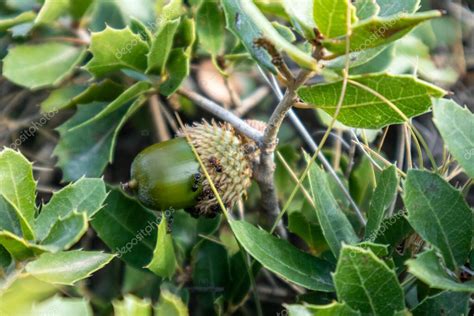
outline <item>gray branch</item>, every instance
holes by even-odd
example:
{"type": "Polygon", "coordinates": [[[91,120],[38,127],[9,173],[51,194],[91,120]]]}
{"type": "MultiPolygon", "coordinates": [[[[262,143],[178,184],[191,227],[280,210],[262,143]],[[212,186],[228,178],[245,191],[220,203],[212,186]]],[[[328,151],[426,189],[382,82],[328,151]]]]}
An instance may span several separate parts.
{"type": "Polygon", "coordinates": [[[253,140],[260,145],[262,142],[263,137],[262,133],[257,130],[253,128],[243,120],[231,112],[225,109],[216,103],[204,97],[197,93],[190,90],[184,88],[180,88],[177,93],[184,96],[192,101],[197,105],[207,111],[213,114],[217,117],[225,121],[230,123],[234,128],[242,134],[253,140]]]}

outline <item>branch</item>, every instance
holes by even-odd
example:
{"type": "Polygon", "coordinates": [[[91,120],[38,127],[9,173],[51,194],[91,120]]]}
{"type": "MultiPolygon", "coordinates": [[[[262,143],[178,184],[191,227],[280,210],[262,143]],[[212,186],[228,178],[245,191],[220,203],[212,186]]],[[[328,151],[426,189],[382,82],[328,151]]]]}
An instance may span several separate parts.
{"type": "Polygon", "coordinates": [[[171,137],[166,125],[161,108],[161,103],[159,100],[158,96],[155,94],[150,97],[149,101],[149,105],[156,132],[159,140],[164,141],[170,139],[171,137]]]}
{"type": "Polygon", "coordinates": [[[281,100],[272,114],[267,124],[267,127],[264,133],[263,142],[264,148],[273,152],[275,146],[277,141],[277,135],[280,128],[288,112],[294,104],[297,90],[312,74],[312,72],[307,70],[302,70],[298,76],[294,81],[288,88],[282,100],[281,100]]]}
{"type": "Polygon", "coordinates": [[[197,105],[207,111],[213,114],[223,120],[228,122],[233,125],[234,128],[242,134],[255,141],[259,146],[262,142],[263,135],[257,130],[253,128],[249,125],[243,120],[228,110],[227,110],[220,106],[216,103],[204,97],[197,93],[190,90],[183,88],[181,88],[176,92],[192,101],[197,105]]]}
{"type": "MultiPolygon", "coordinates": [[[[278,218],[280,210],[274,179],[274,175],[275,165],[273,156],[277,143],[277,135],[286,115],[293,105],[295,100],[297,88],[301,85],[311,76],[312,71],[302,70],[298,76],[291,84],[288,88],[283,98],[279,103],[272,114],[265,130],[261,147],[261,151],[260,164],[254,169],[254,177],[258,184],[262,195],[261,201],[263,210],[270,214],[275,218],[278,218]]],[[[282,238],[286,238],[286,232],[280,220],[277,227],[279,233],[282,238]]]]}

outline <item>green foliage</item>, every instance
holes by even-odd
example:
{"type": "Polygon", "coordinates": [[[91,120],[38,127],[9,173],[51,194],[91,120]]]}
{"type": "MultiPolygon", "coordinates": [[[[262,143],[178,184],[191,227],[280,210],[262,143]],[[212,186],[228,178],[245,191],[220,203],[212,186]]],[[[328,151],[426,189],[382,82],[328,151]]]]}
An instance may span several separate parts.
{"type": "MultiPolygon", "coordinates": [[[[348,126],[362,128],[380,128],[390,124],[402,123],[406,120],[401,116],[400,111],[407,118],[417,116],[426,112],[432,104],[431,97],[441,97],[445,94],[443,90],[425,82],[418,80],[412,76],[397,76],[386,74],[372,74],[374,75],[354,76],[348,81],[346,96],[342,104],[338,117],[339,121],[348,126]],[[396,85],[399,90],[391,89],[396,85]]],[[[330,115],[334,115],[343,84],[342,80],[331,83],[321,84],[300,88],[298,94],[303,100],[325,111],[330,115]]]]}
{"type": "Polygon", "coordinates": [[[87,104],[96,101],[102,102],[111,101],[120,95],[123,89],[120,85],[108,79],[98,83],[94,83],[88,86],[76,85],[68,86],[54,90],[47,99],[42,102],[41,107],[42,112],[53,112],[68,108],[80,104],[87,104]]]}
{"type": "Polygon", "coordinates": [[[114,314],[117,316],[152,316],[152,308],[150,302],[147,300],[138,298],[132,295],[126,295],[123,300],[119,301],[115,301],[113,304],[114,308],[114,314]]]}
{"type": "Polygon", "coordinates": [[[434,122],[439,130],[447,147],[451,153],[457,160],[471,178],[474,177],[474,165],[471,160],[474,158],[474,130],[472,127],[474,123],[474,115],[467,109],[461,107],[453,101],[440,99],[436,102],[433,107],[434,122]]]}
{"type": "Polygon", "coordinates": [[[157,305],[154,309],[157,316],[184,316],[189,315],[188,309],[181,299],[172,293],[166,291],[161,291],[159,301],[157,305]]]}
{"type": "Polygon", "coordinates": [[[79,316],[92,316],[93,312],[91,307],[89,303],[84,299],[70,298],[65,298],[58,296],[53,297],[34,306],[30,312],[34,315],[41,315],[50,313],[53,311],[62,315],[79,316]]]}
{"type": "Polygon", "coordinates": [[[338,298],[345,302],[351,307],[364,313],[369,313],[373,315],[394,315],[395,311],[400,311],[404,309],[404,295],[401,287],[394,272],[382,261],[375,256],[372,251],[350,246],[344,246],[341,251],[340,259],[337,266],[334,278],[338,298]]]}
{"type": "Polygon", "coordinates": [[[13,209],[19,221],[23,234],[26,239],[34,239],[33,224],[34,217],[36,213],[35,198],[36,183],[33,178],[32,165],[19,153],[10,149],[5,149],[0,154],[0,181],[2,185],[0,188],[0,195],[2,198],[2,205],[10,210],[4,210],[11,214],[13,209]]]}
{"type": "Polygon", "coordinates": [[[25,268],[27,272],[38,279],[48,283],[57,284],[72,285],[78,281],[88,277],[94,272],[100,269],[111,261],[114,257],[114,255],[106,254],[101,252],[77,250],[54,253],[44,253],[35,260],[28,263],[25,268]]]}
{"type": "MultiPolygon", "coordinates": [[[[39,315],[53,312],[66,315],[190,315],[265,314],[286,308],[289,315],[467,315],[473,291],[473,211],[467,204],[474,174],[473,113],[444,97],[461,75],[453,65],[440,65],[439,51],[457,51],[459,25],[423,4],[420,13],[420,0],[259,0],[183,0],[7,0],[0,4],[0,24],[4,78],[41,96],[40,111],[52,116],[59,135],[54,152],[64,185],[52,170],[33,165],[20,152],[4,148],[0,153],[0,315],[39,315]],[[335,117],[334,133],[324,134],[320,154],[326,156],[330,164],[306,166],[296,153],[300,144],[289,127],[279,130],[280,143],[291,150],[290,169],[298,177],[305,173],[295,194],[289,194],[296,185],[283,163],[276,162],[276,192],[283,211],[281,222],[289,236],[264,229],[274,219],[259,206],[253,186],[240,207],[214,219],[193,218],[191,210],[150,211],[127,193],[134,193],[133,180],[122,189],[106,185],[129,181],[127,152],[137,152],[153,137],[129,138],[130,134],[156,127],[160,140],[169,137],[161,131],[175,126],[172,114],[175,109],[187,124],[203,116],[195,109],[204,99],[185,98],[181,86],[204,93],[225,107],[210,112],[221,115],[248,106],[248,118],[262,117],[274,127],[293,104],[309,110],[307,121],[309,136],[319,140],[319,125],[312,124],[315,110],[325,129],[335,117]],[[278,107],[269,95],[250,106],[265,80],[257,79],[257,67],[276,76],[268,81],[287,91],[278,107]],[[447,150],[442,157],[432,150],[431,134],[418,129],[419,117],[432,109],[434,123],[447,150]],[[390,148],[396,124],[414,133],[401,136],[395,156],[390,148]],[[48,193],[44,180],[63,187],[48,193]],[[221,89],[231,97],[229,102],[220,97],[221,89]],[[124,146],[115,146],[122,131],[124,146]],[[151,116],[144,106],[149,101],[151,116]],[[86,281],[101,268],[105,270],[86,281]]],[[[29,129],[30,121],[12,124],[25,110],[7,95],[1,128],[10,137],[29,129]]],[[[18,147],[26,153],[51,148],[33,138],[18,147]]],[[[252,156],[253,145],[242,135],[238,135],[252,156]]],[[[258,172],[252,175],[261,182],[268,182],[258,172]]]]}
{"type": "Polygon", "coordinates": [[[328,38],[333,38],[345,35],[348,31],[348,27],[357,21],[355,7],[347,0],[315,0],[313,4],[314,16],[315,23],[322,35],[328,38]]]}
{"type": "Polygon", "coordinates": [[[105,206],[95,216],[91,223],[97,233],[111,250],[119,254],[119,257],[137,268],[141,268],[148,264],[152,259],[157,237],[156,229],[159,222],[156,216],[151,212],[141,206],[137,201],[133,200],[125,195],[117,189],[112,189],[105,201],[105,206]]]}
{"type": "Polygon", "coordinates": [[[72,73],[77,65],[83,61],[85,50],[65,43],[45,43],[36,45],[19,45],[11,49],[8,55],[4,60],[3,71],[3,75],[16,84],[21,85],[30,89],[35,89],[58,85],[72,73]]]}
{"type": "Polygon", "coordinates": [[[158,232],[156,246],[153,253],[153,257],[150,263],[146,267],[159,276],[165,278],[171,278],[175,272],[176,268],[176,262],[175,251],[174,251],[172,238],[168,231],[167,232],[168,228],[166,218],[163,217],[158,227],[158,232]]]}
{"type": "MultiPolygon", "coordinates": [[[[38,217],[35,204],[36,186],[32,173],[33,166],[19,153],[10,149],[4,149],[0,154],[0,176],[2,183],[0,194],[0,230],[1,262],[0,271],[8,267],[12,258],[16,262],[17,277],[25,272],[46,283],[59,284],[70,284],[88,277],[111,261],[114,256],[100,252],[92,252],[79,250],[71,251],[65,251],[76,244],[87,230],[89,218],[101,208],[106,196],[105,185],[102,179],[88,179],[84,178],[54,193],[49,203],[42,207],[38,217]],[[31,218],[31,222],[26,222],[26,218],[31,218]]],[[[81,302],[63,302],[59,299],[53,299],[35,307],[39,310],[52,306],[66,310],[72,306],[89,310],[87,305],[79,306],[81,302]]],[[[0,299],[4,293],[12,284],[7,282],[0,285],[0,299]]]]}
{"type": "Polygon", "coordinates": [[[412,13],[416,12],[419,8],[420,4],[420,0],[404,0],[395,2],[388,0],[377,0],[377,4],[379,5],[380,9],[380,16],[389,16],[394,15],[398,13],[412,13]]]}
{"type": "Polygon", "coordinates": [[[23,238],[12,233],[7,231],[0,231],[0,243],[4,248],[11,256],[14,260],[22,261],[43,253],[48,250],[40,245],[38,245],[31,243],[23,238]]]}
{"type": "Polygon", "coordinates": [[[468,309],[469,293],[460,293],[445,291],[441,292],[441,293],[425,298],[420,304],[415,307],[413,311],[413,315],[418,316],[424,316],[435,315],[443,312],[449,315],[468,315],[468,309]]]}
{"type": "Polygon", "coordinates": [[[467,292],[472,293],[474,290],[474,283],[472,282],[461,283],[450,275],[438,256],[432,249],[419,254],[416,259],[411,259],[406,262],[409,272],[433,288],[458,292],[467,292]]]}
{"type": "Polygon", "coordinates": [[[454,270],[464,263],[469,253],[469,249],[473,234],[473,229],[472,212],[467,205],[460,192],[451,186],[438,175],[419,170],[409,170],[405,184],[404,202],[408,211],[408,220],[410,224],[422,237],[440,250],[448,267],[454,270]]]}
{"type": "Polygon", "coordinates": [[[348,316],[355,316],[360,315],[360,312],[355,311],[349,307],[344,303],[340,303],[334,302],[327,305],[316,305],[308,304],[303,306],[301,305],[285,305],[288,311],[290,316],[306,315],[325,316],[335,315],[348,316]]]}
{"type": "Polygon", "coordinates": [[[269,270],[294,283],[310,289],[322,291],[331,291],[333,287],[330,275],[331,265],[325,261],[309,255],[299,250],[286,242],[275,237],[263,230],[243,221],[231,221],[230,223],[233,231],[240,244],[258,261],[269,270]]]}
{"type": "Polygon", "coordinates": [[[313,30],[317,27],[313,18],[313,14],[314,0],[283,0],[282,4],[285,10],[289,17],[291,17],[291,21],[294,26],[302,35],[308,39],[314,39],[315,35],[313,30]]]}
{"type": "Polygon", "coordinates": [[[69,0],[45,0],[44,4],[41,8],[35,21],[36,24],[43,24],[54,23],[59,18],[66,14],[68,10],[69,6],[69,0]]]}
{"type": "Polygon", "coordinates": [[[377,231],[385,216],[385,212],[393,202],[397,192],[398,181],[396,171],[396,167],[392,165],[382,171],[377,180],[377,186],[374,191],[372,197],[373,195],[367,214],[368,219],[365,234],[366,238],[377,231]]]}
{"type": "Polygon", "coordinates": [[[231,30],[236,36],[240,38],[243,43],[256,60],[260,62],[265,67],[272,71],[276,71],[271,60],[271,56],[261,47],[255,44],[255,40],[262,39],[270,42],[276,49],[284,51],[292,59],[301,66],[305,68],[312,69],[316,69],[316,61],[310,56],[306,54],[298,48],[290,43],[276,31],[272,25],[251,1],[247,0],[228,1],[224,0],[223,3],[226,13],[227,23],[227,28],[231,30]]]}
{"type": "Polygon", "coordinates": [[[197,31],[202,47],[213,55],[217,55],[222,52],[224,41],[224,20],[225,18],[222,10],[216,2],[210,1],[203,1],[199,7],[196,14],[196,21],[197,31]]]}
{"type": "Polygon", "coordinates": [[[153,40],[147,57],[148,61],[147,73],[156,73],[161,76],[164,72],[166,64],[167,63],[172,46],[174,36],[177,30],[179,24],[179,20],[172,20],[165,23],[161,24],[159,29],[156,34],[153,40]]]}
{"type": "Polygon", "coordinates": [[[343,243],[351,244],[357,242],[357,236],[351,224],[340,208],[333,195],[327,182],[324,172],[317,165],[313,165],[309,177],[312,194],[316,207],[314,208],[324,236],[333,254],[338,257],[343,243]]]}
{"type": "Polygon", "coordinates": [[[36,15],[35,13],[31,11],[27,11],[20,14],[14,17],[6,18],[0,20],[0,31],[5,31],[15,26],[20,24],[29,22],[35,19],[36,15]]]}
{"type": "Polygon", "coordinates": [[[42,244],[53,251],[58,251],[62,249],[69,248],[79,241],[80,239],[87,230],[88,226],[87,216],[85,212],[80,213],[74,212],[69,215],[56,221],[49,232],[47,236],[42,240],[42,244]]]}
{"type": "Polygon", "coordinates": [[[100,179],[91,179],[83,178],[65,187],[61,190],[54,193],[52,197],[48,203],[42,207],[41,212],[35,221],[35,228],[38,240],[42,240],[51,233],[52,227],[57,224],[62,220],[72,216],[71,219],[80,213],[85,213],[86,218],[91,218],[102,206],[106,197],[106,190],[104,182],[100,179]]]}
{"type": "Polygon", "coordinates": [[[206,240],[200,240],[193,248],[191,255],[192,273],[193,283],[199,288],[203,289],[202,293],[197,293],[196,298],[206,306],[202,308],[203,312],[213,313],[217,300],[223,293],[225,289],[230,287],[229,262],[227,258],[227,251],[222,245],[206,240]]]}
{"type": "MultiPolygon", "coordinates": [[[[403,14],[399,16],[381,17],[373,17],[354,24],[352,27],[352,32],[348,39],[350,42],[349,51],[359,51],[387,44],[397,40],[410,32],[416,26],[423,22],[440,16],[440,11],[430,11],[412,15],[403,14]]],[[[329,50],[338,55],[344,54],[346,50],[345,40],[345,36],[327,39],[323,41],[323,45],[329,50]]]]}
{"type": "Polygon", "coordinates": [[[356,6],[357,18],[360,20],[364,20],[370,18],[379,14],[380,10],[380,5],[376,2],[372,0],[356,0],[354,3],[355,8],[356,6]]]}
{"type": "Polygon", "coordinates": [[[108,27],[105,30],[92,34],[90,51],[93,55],[93,59],[89,61],[85,68],[89,72],[96,77],[100,77],[110,72],[117,71],[124,69],[129,69],[137,71],[145,71],[147,67],[146,61],[143,57],[148,53],[148,45],[139,35],[135,34],[128,28],[120,30],[108,27]]]}

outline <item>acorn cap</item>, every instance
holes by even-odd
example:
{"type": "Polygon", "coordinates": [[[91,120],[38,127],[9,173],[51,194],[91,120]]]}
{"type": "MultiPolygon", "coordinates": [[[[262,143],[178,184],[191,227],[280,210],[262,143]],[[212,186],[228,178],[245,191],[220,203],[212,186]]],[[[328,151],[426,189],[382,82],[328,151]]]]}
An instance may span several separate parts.
{"type": "MultiPolygon", "coordinates": [[[[225,206],[229,208],[233,207],[236,202],[246,195],[246,191],[251,183],[252,171],[250,163],[244,149],[242,138],[236,134],[232,126],[226,123],[220,124],[213,121],[210,123],[204,121],[200,124],[194,124],[191,126],[185,126],[183,130],[178,131],[178,135],[183,137],[187,134],[190,138],[193,145],[196,149],[225,206]]],[[[195,206],[197,213],[208,217],[213,216],[220,211],[220,207],[208,181],[202,172],[202,192],[199,197],[199,201],[195,206]]]]}

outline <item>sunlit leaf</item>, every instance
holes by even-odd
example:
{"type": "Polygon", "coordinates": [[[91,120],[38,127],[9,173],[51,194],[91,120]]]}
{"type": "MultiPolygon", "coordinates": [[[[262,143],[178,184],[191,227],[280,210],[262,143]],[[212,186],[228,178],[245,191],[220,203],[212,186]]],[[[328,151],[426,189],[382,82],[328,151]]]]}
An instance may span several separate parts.
{"type": "Polygon", "coordinates": [[[57,85],[70,75],[83,59],[85,55],[85,49],[63,43],[54,43],[53,42],[34,45],[25,44],[16,46],[10,49],[8,54],[3,61],[3,75],[11,81],[15,83],[31,89],[35,89],[57,85]]]}
{"type": "Polygon", "coordinates": [[[36,196],[36,183],[33,177],[32,165],[22,154],[11,149],[5,148],[0,154],[0,194],[14,209],[22,229],[23,235],[26,239],[34,239],[33,223],[36,212],[35,200],[36,196]]]}
{"type": "Polygon", "coordinates": [[[133,33],[128,27],[123,29],[115,29],[108,26],[101,32],[92,33],[91,44],[89,50],[93,55],[93,59],[88,62],[85,69],[95,76],[100,77],[108,73],[118,71],[122,69],[128,69],[143,72],[147,69],[147,60],[146,55],[149,49],[147,43],[138,35],[133,33]]]}
{"type": "MultiPolygon", "coordinates": [[[[352,31],[349,39],[350,43],[349,51],[359,51],[387,44],[399,39],[410,32],[416,26],[423,22],[440,16],[442,14],[438,11],[427,11],[416,14],[404,14],[387,17],[374,17],[355,23],[352,27],[352,31]]],[[[346,50],[346,36],[340,36],[340,37],[325,39],[322,44],[329,50],[338,55],[344,54],[346,50]]]]}
{"type": "Polygon", "coordinates": [[[349,0],[314,0],[313,9],[314,15],[314,19],[318,29],[325,38],[335,38],[347,34],[349,26],[356,22],[357,20],[355,8],[349,0]],[[351,21],[347,21],[349,17],[351,21]],[[350,12],[348,16],[348,11],[350,12]]]}
{"type": "Polygon", "coordinates": [[[154,309],[156,316],[188,316],[189,312],[187,307],[178,296],[166,290],[162,290],[160,293],[160,297],[158,302],[154,309]]]}
{"type": "Polygon", "coordinates": [[[34,305],[31,311],[31,315],[47,315],[53,313],[57,313],[58,315],[79,316],[92,316],[93,312],[91,307],[88,301],[84,298],[66,298],[58,296],[54,296],[53,298],[46,300],[34,305]]]}
{"type": "Polygon", "coordinates": [[[58,220],[67,218],[75,212],[85,213],[88,218],[92,217],[102,206],[106,197],[105,182],[101,179],[93,179],[83,178],[75,182],[54,193],[48,204],[44,205],[40,213],[35,222],[35,229],[38,240],[43,240],[49,232],[52,227],[58,220]]]}
{"type": "Polygon", "coordinates": [[[0,231],[0,243],[10,254],[14,259],[18,261],[22,261],[36,256],[45,252],[49,251],[49,249],[32,243],[10,232],[6,231],[0,231]]]}
{"type": "Polygon", "coordinates": [[[43,281],[50,283],[57,284],[72,285],[76,282],[83,279],[88,278],[91,274],[100,269],[110,262],[114,257],[114,255],[93,251],[74,250],[72,251],[54,253],[46,253],[42,255],[37,259],[28,263],[26,266],[26,271],[33,276],[43,281]]]}
{"type": "Polygon", "coordinates": [[[289,16],[293,24],[298,31],[308,39],[314,39],[315,37],[314,29],[317,28],[313,18],[313,0],[283,0],[282,3],[286,12],[289,16]]]}
{"type": "MultiPolygon", "coordinates": [[[[363,76],[355,76],[350,78],[345,96],[337,119],[342,123],[352,127],[378,129],[390,124],[403,123],[405,119],[387,103],[387,99],[392,104],[408,118],[420,115],[426,112],[432,104],[431,97],[442,97],[446,92],[430,84],[419,80],[412,76],[406,75],[372,74],[363,76]]],[[[302,100],[323,110],[332,116],[335,112],[342,89],[342,80],[333,83],[321,84],[300,88],[297,93],[302,100]]]]}
{"type": "Polygon", "coordinates": [[[162,219],[158,227],[158,233],[156,245],[153,253],[153,257],[150,263],[145,267],[147,268],[157,275],[164,278],[171,278],[175,272],[177,264],[173,245],[173,241],[171,235],[168,231],[168,226],[166,218],[162,216],[162,219]]]}
{"type": "Polygon", "coordinates": [[[113,302],[114,311],[114,315],[119,316],[152,316],[152,309],[151,302],[147,299],[141,299],[132,295],[128,294],[129,295],[125,295],[123,299],[119,301],[118,300],[113,302]]]}

